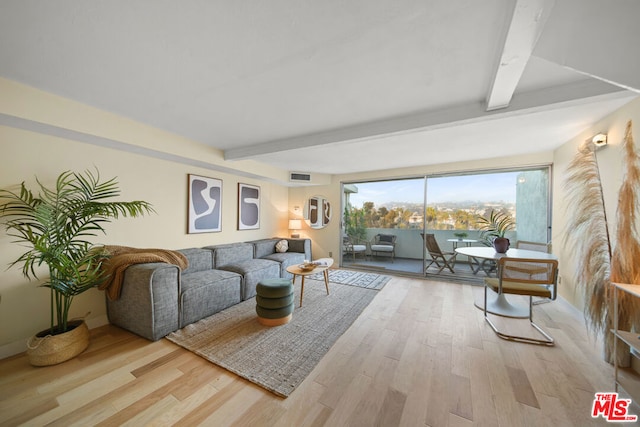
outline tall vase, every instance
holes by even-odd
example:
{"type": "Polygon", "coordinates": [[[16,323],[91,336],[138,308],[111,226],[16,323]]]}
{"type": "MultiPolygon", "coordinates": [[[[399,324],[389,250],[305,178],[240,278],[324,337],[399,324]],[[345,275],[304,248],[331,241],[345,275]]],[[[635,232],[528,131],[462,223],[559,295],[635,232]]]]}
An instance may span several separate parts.
{"type": "Polygon", "coordinates": [[[510,246],[510,242],[509,239],[502,237],[497,237],[493,242],[494,249],[495,249],[497,253],[506,253],[510,246]]]}

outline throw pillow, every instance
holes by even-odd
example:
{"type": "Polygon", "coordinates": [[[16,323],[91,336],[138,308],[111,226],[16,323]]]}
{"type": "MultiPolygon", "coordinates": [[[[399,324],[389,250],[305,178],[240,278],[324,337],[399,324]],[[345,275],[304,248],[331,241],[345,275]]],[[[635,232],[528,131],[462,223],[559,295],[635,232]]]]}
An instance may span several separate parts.
{"type": "Polygon", "coordinates": [[[392,243],[393,241],[393,236],[391,235],[379,235],[379,242],[382,243],[392,243]]]}
{"type": "Polygon", "coordinates": [[[288,241],[283,239],[284,240],[280,240],[276,245],[275,248],[277,252],[282,253],[287,252],[288,248],[288,241]]]}

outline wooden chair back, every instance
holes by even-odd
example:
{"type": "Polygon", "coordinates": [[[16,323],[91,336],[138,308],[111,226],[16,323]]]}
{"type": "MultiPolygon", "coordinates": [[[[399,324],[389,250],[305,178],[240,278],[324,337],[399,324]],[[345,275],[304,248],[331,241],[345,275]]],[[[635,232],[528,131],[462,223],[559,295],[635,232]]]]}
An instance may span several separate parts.
{"type": "Polygon", "coordinates": [[[443,253],[440,248],[438,244],[434,234],[430,233],[428,233],[424,235],[425,241],[426,246],[429,253],[436,255],[443,255],[443,253]]]}

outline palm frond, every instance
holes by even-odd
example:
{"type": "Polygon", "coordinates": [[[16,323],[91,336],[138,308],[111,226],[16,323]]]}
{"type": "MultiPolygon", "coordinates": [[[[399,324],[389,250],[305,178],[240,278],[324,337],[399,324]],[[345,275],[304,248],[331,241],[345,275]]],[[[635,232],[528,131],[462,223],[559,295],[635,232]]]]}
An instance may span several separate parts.
{"type": "Polygon", "coordinates": [[[18,243],[25,244],[29,248],[10,265],[22,264],[23,274],[29,279],[36,278],[36,267],[46,263],[49,268],[49,280],[43,285],[53,290],[52,309],[62,330],[66,330],[68,310],[73,297],[100,283],[102,279],[100,266],[103,258],[95,252],[90,238],[105,232],[104,225],[112,220],[121,217],[134,217],[154,212],[150,204],[143,201],[122,202],[104,201],[120,195],[115,177],[101,183],[99,173],[86,170],[84,173],[64,172],[59,175],[53,188],[49,188],[36,178],[38,189],[37,196],[22,183],[18,193],[0,189],[0,214],[8,233],[18,243]]]}
{"type": "Polygon", "coordinates": [[[505,237],[506,232],[515,229],[515,223],[511,215],[500,211],[492,210],[487,217],[480,215],[477,216],[476,220],[476,224],[480,232],[479,238],[486,245],[491,246],[494,239],[501,237],[505,237]]]}

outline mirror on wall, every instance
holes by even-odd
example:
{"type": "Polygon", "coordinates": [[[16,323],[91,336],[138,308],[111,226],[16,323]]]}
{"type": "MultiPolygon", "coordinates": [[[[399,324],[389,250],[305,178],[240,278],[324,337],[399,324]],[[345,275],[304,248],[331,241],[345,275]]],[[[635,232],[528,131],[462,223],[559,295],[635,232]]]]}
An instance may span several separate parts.
{"type": "Polygon", "coordinates": [[[308,199],[305,204],[304,214],[304,218],[308,225],[313,229],[322,229],[328,224],[331,218],[332,210],[330,202],[325,197],[316,195],[308,199]]]}

